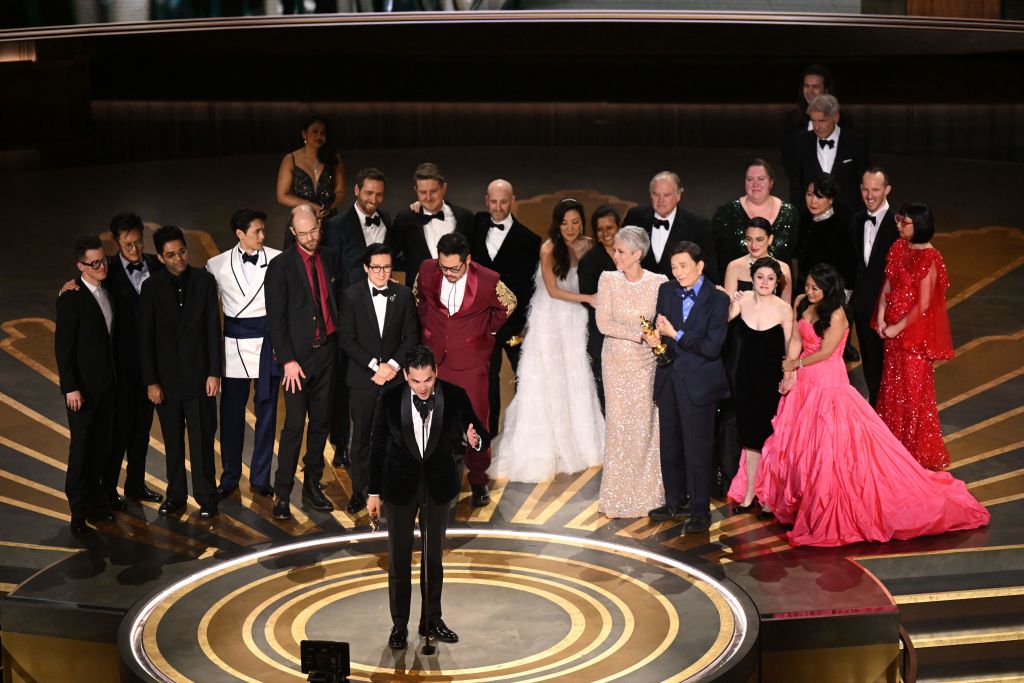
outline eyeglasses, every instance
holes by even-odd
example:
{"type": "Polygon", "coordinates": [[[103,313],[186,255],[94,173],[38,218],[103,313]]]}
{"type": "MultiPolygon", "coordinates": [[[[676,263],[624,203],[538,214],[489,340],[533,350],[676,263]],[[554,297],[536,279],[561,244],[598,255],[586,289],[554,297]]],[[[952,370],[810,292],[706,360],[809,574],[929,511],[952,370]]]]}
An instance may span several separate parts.
{"type": "Polygon", "coordinates": [[[388,273],[392,272],[394,266],[390,265],[385,266],[379,265],[371,265],[367,268],[375,274],[388,273]]]}
{"type": "Polygon", "coordinates": [[[187,247],[183,247],[176,251],[170,251],[164,252],[163,256],[165,260],[170,259],[184,259],[188,252],[187,247]]]}
{"type": "Polygon", "coordinates": [[[909,217],[897,214],[894,217],[895,222],[900,225],[907,223],[912,223],[913,221],[909,217]]]}
{"type": "Polygon", "coordinates": [[[87,266],[93,270],[97,271],[108,266],[107,262],[104,258],[100,260],[95,260],[90,262],[86,262],[78,261],[82,265],[87,266]]]}
{"type": "Polygon", "coordinates": [[[458,266],[449,267],[438,265],[439,270],[444,274],[457,274],[462,269],[465,264],[465,261],[461,261],[458,266]]]}
{"type": "Polygon", "coordinates": [[[119,243],[122,248],[128,251],[141,251],[145,244],[141,241],[137,241],[135,242],[121,242],[119,243]]]}
{"type": "Polygon", "coordinates": [[[316,227],[304,232],[295,232],[295,237],[301,240],[304,240],[310,237],[313,237],[321,232],[321,227],[316,227]]]}

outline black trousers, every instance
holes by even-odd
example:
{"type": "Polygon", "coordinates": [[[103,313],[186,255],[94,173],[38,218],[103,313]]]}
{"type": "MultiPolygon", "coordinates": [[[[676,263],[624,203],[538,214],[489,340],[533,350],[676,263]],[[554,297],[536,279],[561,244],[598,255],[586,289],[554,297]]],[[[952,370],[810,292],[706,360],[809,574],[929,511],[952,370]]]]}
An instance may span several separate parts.
{"type": "MultiPolygon", "coordinates": [[[[242,473],[242,454],[245,430],[245,415],[251,387],[258,384],[258,379],[224,377],[222,381],[222,391],[220,405],[220,436],[222,469],[221,484],[226,487],[238,486],[242,473]]],[[[258,389],[253,392],[253,411],[255,416],[254,443],[251,457],[250,482],[255,487],[269,486],[274,446],[274,435],[276,428],[277,400],[280,387],[279,379],[275,377],[270,383],[270,391],[268,396],[261,398],[258,389]]]]}
{"type": "Polygon", "coordinates": [[[411,594],[411,562],[414,540],[414,527],[418,512],[421,535],[425,542],[422,555],[426,570],[420,572],[420,585],[421,599],[426,596],[426,619],[433,622],[442,617],[441,600],[443,577],[442,554],[451,503],[437,504],[427,495],[421,482],[420,491],[416,499],[406,504],[383,502],[388,526],[389,575],[389,598],[393,625],[406,626],[409,622],[411,594]]]}
{"type": "Polygon", "coordinates": [[[688,398],[683,381],[673,372],[656,397],[659,413],[661,467],[667,505],[681,507],[689,496],[689,510],[692,517],[710,513],[710,488],[712,453],[716,407],[715,402],[708,405],[695,405],[688,398]]]}
{"type": "Polygon", "coordinates": [[[597,390],[600,406],[603,414],[605,410],[605,399],[602,372],[602,364],[603,336],[595,325],[588,327],[588,333],[587,351],[597,390]]]}
{"type": "Polygon", "coordinates": [[[148,397],[146,386],[140,382],[119,383],[116,393],[116,418],[112,437],[113,451],[109,469],[104,479],[104,491],[109,496],[115,494],[122,464],[127,456],[127,469],[124,484],[124,490],[139,489],[144,483],[145,471],[154,412],[154,406],[148,397]]]}
{"type": "Polygon", "coordinates": [[[293,393],[283,387],[285,410],[285,418],[279,439],[278,465],[275,475],[274,489],[279,500],[289,500],[294,483],[304,428],[308,417],[308,426],[306,430],[306,451],[303,461],[303,481],[306,486],[320,483],[324,469],[324,448],[330,431],[330,393],[336,360],[336,341],[331,337],[325,344],[313,350],[301,365],[306,378],[302,380],[302,389],[293,393]]]}
{"type": "Polygon", "coordinates": [[[96,395],[84,395],[83,406],[77,411],[67,410],[70,435],[69,453],[65,484],[65,490],[72,516],[86,515],[91,509],[105,507],[105,479],[110,473],[111,448],[117,390],[112,386],[96,395]]]}
{"type": "Polygon", "coordinates": [[[375,384],[373,389],[355,388],[349,387],[351,401],[352,431],[349,474],[352,482],[353,493],[359,493],[365,495],[368,484],[369,442],[377,399],[380,390],[375,384]]]}
{"type": "Polygon", "coordinates": [[[501,404],[501,382],[500,377],[503,351],[508,357],[513,373],[517,373],[520,354],[521,345],[509,347],[506,342],[512,335],[508,335],[503,338],[497,338],[490,361],[488,380],[488,400],[490,408],[488,429],[492,435],[498,433],[501,404]]]}
{"type": "Polygon", "coordinates": [[[883,362],[884,344],[876,331],[871,328],[871,313],[862,314],[854,310],[854,321],[857,333],[863,371],[869,395],[869,401],[872,406],[876,404],[879,393],[884,366],[883,362]]]}
{"type": "Polygon", "coordinates": [[[184,502],[188,496],[185,462],[185,433],[187,428],[193,496],[200,505],[217,503],[214,442],[217,425],[217,403],[214,397],[205,396],[193,398],[171,398],[165,396],[165,400],[157,408],[165,445],[167,478],[168,483],[166,498],[168,502],[184,502]]]}
{"type": "Polygon", "coordinates": [[[330,399],[330,442],[338,449],[348,448],[350,437],[350,405],[349,388],[345,380],[348,361],[347,357],[340,349],[331,380],[330,399]]]}

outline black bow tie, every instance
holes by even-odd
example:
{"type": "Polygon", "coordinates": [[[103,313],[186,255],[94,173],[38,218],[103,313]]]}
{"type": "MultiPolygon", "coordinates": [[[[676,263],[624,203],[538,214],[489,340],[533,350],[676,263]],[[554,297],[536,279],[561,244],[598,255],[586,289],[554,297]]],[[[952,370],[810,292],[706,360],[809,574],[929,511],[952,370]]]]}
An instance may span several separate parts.
{"type": "Polygon", "coordinates": [[[365,216],[365,226],[369,227],[370,225],[379,226],[381,223],[381,219],[379,215],[375,214],[374,216],[365,216]]]}
{"type": "Polygon", "coordinates": [[[664,220],[655,218],[653,220],[653,225],[654,229],[662,229],[669,230],[670,224],[668,220],[664,220]]]}
{"type": "Polygon", "coordinates": [[[413,394],[413,402],[415,407],[420,415],[422,420],[426,420],[427,416],[432,410],[434,406],[434,394],[424,400],[413,394]]]}
{"type": "Polygon", "coordinates": [[[876,216],[875,216],[868,214],[866,217],[865,222],[870,222],[873,224],[871,225],[876,225],[876,216]]]}
{"type": "Polygon", "coordinates": [[[503,231],[507,228],[506,227],[504,223],[496,223],[492,222],[490,225],[490,228],[494,228],[503,231]]]}
{"type": "Polygon", "coordinates": [[[379,295],[385,297],[389,296],[389,290],[386,288],[382,289],[372,288],[372,295],[375,296],[379,295]]]}
{"type": "Polygon", "coordinates": [[[835,141],[830,139],[819,139],[818,142],[820,148],[824,149],[826,146],[833,149],[835,145],[835,141]]]}
{"type": "Polygon", "coordinates": [[[426,212],[421,212],[421,220],[424,225],[428,224],[433,219],[444,221],[445,219],[445,215],[443,209],[435,214],[433,214],[426,212]]]}
{"type": "Polygon", "coordinates": [[[133,272],[141,272],[144,266],[142,262],[140,262],[127,264],[127,271],[130,275],[133,272]]]}
{"type": "Polygon", "coordinates": [[[248,254],[242,252],[241,256],[243,263],[247,262],[257,266],[258,263],[258,253],[248,254]]]}
{"type": "Polygon", "coordinates": [[[678,287],[677,291],[679,295],[682,299],[690,299],[695,300],[695,293],[692,288],[678,287]]]}

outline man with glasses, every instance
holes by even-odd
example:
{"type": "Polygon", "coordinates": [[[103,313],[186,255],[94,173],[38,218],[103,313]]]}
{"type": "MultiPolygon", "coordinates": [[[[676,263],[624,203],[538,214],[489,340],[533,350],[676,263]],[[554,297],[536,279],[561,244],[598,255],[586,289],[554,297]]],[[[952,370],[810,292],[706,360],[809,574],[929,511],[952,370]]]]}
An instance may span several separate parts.
{"type": "Polygon", "coordinates": [[[218,514],[215,486],[214,436],[217,428],[216,397],[219,390],[222,365],[222,340],[216,281],[207,271],[189,265],[189,255],[182,229],[174,224],[157,229],[153,236],[159,259],[166,268],[146,280],[141,291],[142,341],[142,375],[149,399],[156,407],[165,444],[167,479],[166,499],[158,511],[163,516],[180,514],[185,508],[188,492],[185,463],[185,431],[187,427],[193,495],[200,507],[200,517],[209,518],[218,514]]]}
{"type": "MultiPolygon", "coordinates": [[[[501,281],[498,273],[474,262],[471,257],[469,241],[463,234],[457,232],[444,235],[437,243],[437,259],[423,260],[413,290],[417,303],[423,344],[431,348],[437,360],[438,377],[466,389],[476,413],[486,424],[489,418],[488,375],[496,334],[516,308],[516,296],[501,281]]],[[[477,507],[487,505],[489,499],[487,470],[490,466],[491,454],[490,447],[479,451],[467,447],[465,461],[472,490],[472,504],[477,507]]]]}
{"type": "Polygon", "coordinates": [[[113,520],[105,494],[106,478],[110,475],[111,445],[116,395],[114,356],[115,303],[103,284],[108,275],[108,264],[98,237],[91,235],[75,240],[74,251],[80,276],[76,279],[77,289],[59,296],[57,302],[55,338],[55,350],[61,394],[65,396],[70,434],[70,443],[65,488],[71,513],[71,531],[76,535],[89,531],[86,521],[108,522],[113,520]]]}
{"type": "Polygon", "coordinates": [[[410,288],[390,281],[393,265],[393,256],[389,247],[382,244],[371,244],[366,250],[363,262],[365,278],[344,290],[340,305],[339,342],[349,361],[345,376],[351,402],[352,424],[352,447],[350,453],[350,470],[352,493],[346,509],[352,515],[365,508],[368,482],[369,442],[377,398],[382,389],[401,383],[401,361],[418,342],[418,327],[414,300],[410,288]]]}
{"type": "Polygon", "coordinates": [[[289,503],[295,477],[305,424],[308,418],[302,501],[316,510],[329,512],[334,508],[324,494],[320,484],[324,469],[323,454],[329,431],[331,378],[338,354],[336,326],[338,318],[335,290],[336,252],[321,245],[320,220],[308,204],[291,209],[289,228],[296,242],[269,263],[266,278],[266,301],[271,342],[275,359],[283,368],[285,418],[279,440],[278,466],[275,475],[274,487],[277,498],[272,515],[281,520],[291,518],[289,503]]]}

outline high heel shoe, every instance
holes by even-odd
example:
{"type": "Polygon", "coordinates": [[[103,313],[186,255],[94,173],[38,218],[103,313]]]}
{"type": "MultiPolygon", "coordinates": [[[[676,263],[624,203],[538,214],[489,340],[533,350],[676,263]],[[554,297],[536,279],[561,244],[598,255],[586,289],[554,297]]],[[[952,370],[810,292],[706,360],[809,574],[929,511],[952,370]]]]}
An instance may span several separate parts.
{"type": "Polygon", "coordinates": [[[757,520],[765,520],[774,519],[775,517],[773,512],[769,510],[761,509],[756,515],[757,520]]]}
{"type": "Polygon", "coordinates": [[[755,509],[760,507],[760,504],[756,496],[755,496],[750,504],[745,506],[741,505],[734,506],[732,509],[732,514],[737,514],[750,513],[755,509]]]}

